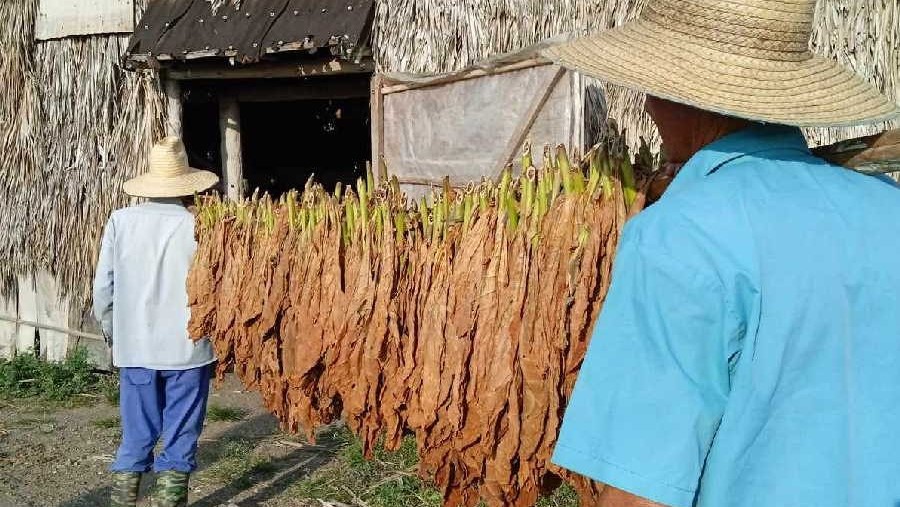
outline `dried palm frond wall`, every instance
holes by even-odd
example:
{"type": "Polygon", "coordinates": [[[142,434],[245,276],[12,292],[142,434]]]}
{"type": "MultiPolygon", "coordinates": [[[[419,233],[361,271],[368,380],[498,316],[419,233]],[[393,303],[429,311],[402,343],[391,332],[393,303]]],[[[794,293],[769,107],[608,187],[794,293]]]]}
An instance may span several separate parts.
{"type": "MultiPolygon", "coordinates": [[[[535,2],[520,0],[475,0],[464,2],[448,2],[441,0],[378,0],[373,43],[376,60],[382,70],[398,72],[444,72],[460,69],[495,54],[515,51],[556,35],[568,33],[584,34],[620,25],[637,17],[645,0],[562,0],[535,2]]],[[[900,4],[895,0],[818,0],[816,26],[811,45],[815,52],[831,57],[848,66],[896,100],[900,98],[900,4]]],[[[643,98],[640,94],[599,83],[598,88],[605,91],[605,105],[602,100],[603,94],[589,93],[588,111],[596,115],[606,111],[626,129],[631,149],[637,149],[641,135],[658,147],[658,134],[643,110],[643,98]]],[[[859,128],[809,130],[807,134],[813,144],[824,144],[883,130],[885,125],[859,128]]],[[[603,122],[588,115],[589,134],[603,122]]]]}
{"type": "MultiPolygon", "coordinates": [[[[7,295],[14,287],[15,275],[47,270],[57,275],[66,294],[77,304],[85,305],[101,228],[111,210],[127,202],[119,191],[122,180],[143,170],[150,144],[163,133],[165,110],[155,74],[126,72],[119,66],[127,37],[118,36],[93,36],[35,43],[33,35],[38,0],[4,0],[0,5],[0,138],[0,286],[7,295]]],[[[376,59],[383,70],[410,72],[440,72],[461,68],[492,55],[525,47],[553,35],[570,32],[584,33],[619,25],[637,16],[644,0],[561,0],[542,2],[515,0],[474,0],[466,2],[445,2],[434,0],[378,0],[374,37],[376,59]]],[[[900,95],[900,5],[894,0],[820,0],[812,43],[814,50],[848,65],[896,100],[900,95]]],[[[589,91],[590,111],[606,111],[626,129],[634,147],[640,135],[656,142],[657,133],[642,110],[642,96],[597,82],[594,94],[589,91]]],[[[815,130],[808,133],[813,143],[822,144],[883,128],[879,127],[815,130]]],[[[147,0],[137,0],[135,9],[139,18],[147,0]]],[[[587,119],[596,128],[605,123],[596,118],[587,119]]]]}
{"type": "Polygon", "coordinates": [[[36,225],[32,215],[46,205],[41,200],[42,194],[37,191],[43,184],[38,164],[40,145],[38,130],[39,98],[35,84],[33,28],[38,4],[37,0],[11,0],[0,3],[0,19],[3,24],[0,34],[0,83],[0,154],[0,281],[5,296],[15,289],[15,275],[36,260],[32,250],[31,231],[36,225]]]}
{"type": "MultiPolygon", "coordinates": [[[[819,0],[811,45],[815,52],[834,59],[862,76],[896,101],[900,101],[900,3],[896,0],[819,0]]],[[[900,127],[900,120],[886,124],[860,127],[827,129],[811,129],[806,132],[811,143],[820,145],[879,132],[889,128],[900,127]]]]}
{"type": "MultiPolygon", "coordinates": [[[[116,35],[77,37],[35,43],[34,24],[38,0],[7,0],[0,4],[0,55],[0,85],[5,92],[0,96],[0,275],[8,294],[16,275],[29,275],[45,270],[53,274],[75,311],[81,311],[89,304],[89,289],[103,225],[112,210],[128,203],[120,190],[123,180],[144,171],[150,146],[163,133],[165,117],[164,101],[154,73],[125,71],[120,65],[129,37],[116,35]]],[[[138,0],[136,10],[141,13],[145,4],[138,0]]]]}

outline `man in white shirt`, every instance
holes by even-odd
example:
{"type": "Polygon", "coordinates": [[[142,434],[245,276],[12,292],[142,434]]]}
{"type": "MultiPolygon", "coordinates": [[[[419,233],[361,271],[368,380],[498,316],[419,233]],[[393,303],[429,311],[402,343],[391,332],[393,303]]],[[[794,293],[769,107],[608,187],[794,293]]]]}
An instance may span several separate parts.
{"type": "Polygon", "coordinates": [[[153,500],[153,507],[187,506],[187,485],[189,476],[196,468],[196,450],[206,411],[211,365],[216,360],[208,340],[193,342],[186,333],[189,314],[186,280],[195,250],[194,217],[186,207],[193,195],[209,189],[219,181],[215,174],[189,167],[183,144],[178,137],[168,137],[152,148],[149,172],[125,183],[124,190],[131,196],[148,198],[147,202],[113,212],[104,231],[93,291],[95,314],[112,346],[114,365],[120,369],[121,384],[120,397],[122,440],[111,470],[114,476],[111,505],[115,507],[135,506],[141,475],[152,469],[159,474],[153,500]],[[154,459],[153,450],[160,437],[164,441],[162,450],[154,459]]]}

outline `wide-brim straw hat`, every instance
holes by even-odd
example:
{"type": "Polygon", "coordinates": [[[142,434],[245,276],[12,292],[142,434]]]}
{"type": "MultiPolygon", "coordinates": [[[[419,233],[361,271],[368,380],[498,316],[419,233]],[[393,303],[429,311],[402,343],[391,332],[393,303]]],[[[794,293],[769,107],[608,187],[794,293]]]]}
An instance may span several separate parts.
{"type": "Polygon", "coordinates": [[[816,0],[647,0],[638,20],[614,29],[545,48],[541,53],[547,58],[581,73],[665,99],[732,116],[758,121],[805,127],[824,126],[846,126],[887,120],[900,114],[900,107],[856,75],[829,59],[813,55],[809,48],[816,0]]]}
{"type": "Polygon", "coordinates": [[[148,172],[125,182],[123,188],[126,193],[132,196],[150,198],[166,198],[190,196],[208,190],[218,183],[219,177],[211,172],[189,167],[188,159],[184,146],[180,138],[176,137],[166,137],[152,148],[149,159],[149,168],[148,172]]]}

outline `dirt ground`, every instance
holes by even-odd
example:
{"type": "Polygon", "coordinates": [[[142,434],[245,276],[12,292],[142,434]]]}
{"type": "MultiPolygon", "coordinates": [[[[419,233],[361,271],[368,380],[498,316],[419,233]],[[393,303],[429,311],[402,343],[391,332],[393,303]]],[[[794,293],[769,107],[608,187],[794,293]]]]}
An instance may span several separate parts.
{"type": "MultiPolygon", "coordinates": [[[[113,458],[119,438],[118,408],[100,399],[86,399],[75,408],[61,408],[30,400],[0,402],[0,507],[96,507],[107,505],[109,491],[107,468],[113,458]]],[[[216,420],[208,420],[200,445],[199,456],[200,470],[192,477],[190,506],[199,507],[307,507],[329,505],[328,499],[302,500],[290,489],[305,477],[334,460],[341,442],[326,431],[314,446],[305,444],[302,438],[281,433],[273,417],[263,409],[256,393],[243,392],[238,381],[231,377],[210,395],[210,406],[222,408],[227,415],[216,420]]],[[[141,505],[147,505],[144,495],[150,484],[144,484],[141,505]]]]}

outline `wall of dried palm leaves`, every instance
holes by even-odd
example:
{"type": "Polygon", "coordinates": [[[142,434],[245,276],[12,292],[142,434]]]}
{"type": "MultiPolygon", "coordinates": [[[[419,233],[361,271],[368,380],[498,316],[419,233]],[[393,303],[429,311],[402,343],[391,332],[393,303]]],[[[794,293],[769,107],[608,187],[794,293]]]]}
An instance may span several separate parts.
{"type": "MultiPolygon", "coordinates": [[[[77,37],[39,42],[34,41],[34,22],[39,0],[4,0],[0,5],[0,86],[5,91],[0,96],[0,279],[7,295],[15,289],[15,276],[51,272],[76,316],[89,305],[89,291],[101,230],[110,212],[128,202],[119,189],[124,180],[144,170],[150,146],[164,131],[165,105],[155,74],[127,72],[120,66],[129,37],[120,35],[77,37]]],[[[144,0],[136,1],[137,16],[143,12],[144,0]]]]}
{"type": "MultiPolygon", "coordinates": [[[[0,3],[0,131],[0,287],[7,296],[16,290],[15,276],[50,270],[77,312],[86,307],[99,234],[109,212],[127,202],[118,190],[123,180],[143,170],[151,143],[163,133],[166,110],[155,74],[126,72],[119,66],[127,38],[122,36],[91,36],[35,43],[33,33],[38,0],[5,0],[0,3]]],[[[410,72],[437,72],[462,68],[486,57],[531,45],[552,35],[571,32],[585,33],[619,25],[637,16],[644,0],[558,0],[551,2],[527,2],[519,0],[476,0],[450,3],[433,0],[378,0],[374,36],[375,57],[383,70],[410,72]]],[[[900,96],[900,5],[894,0],[820,0],[812,43],[814,50],[846,64],[897,100],[900,96]]],[[[642,97],[631,92],[596,82],[596,91],[587,95],[598,112],[606,110],[626,129],[633,147],[641,134],[655,143],[657,134],[642,110],[642,97]]],[[[884,128],[825,129],[808,132],[813,143],[827,143],[884,128]]],[[[136,0],[136,16],[141,16],[146,0],[136,0]]],[[[603,127],[598,117],[590,119],[593,131],[603,127]]]]}
{"type": "MultiPolygon", "coordinates": [[[[537,43],[546,38],[565,33],[587,33],[620,25],[639,15],[644,0],[561,0],[538,2],[515,0],[476,0],[450,3],[439,0],[378,0],[373,44],[376,59],[381,69],[396,72],[442,72],[460,69],[495,54],[513,51],[537,43]]],[[[900,4],[895,0],[818,0],[815,30],[811,43],[814,52],[832,57],[856,71],[894,99],[900,99],[900,4]]],[[[639,146],[639,136],[644,136],[658,144],[657,132],[643,110],[643,97],[639,94],[597,82],[597,87],[606,94],[588,94],[590,111],[606,111],[627,130],[629,143],[634,150],[639,146]]],[[[809,130],[808,136],[813,144],[826,144],[883,130],[885,125],[859,128],[809,130]]],[[[588,115],[589,133],[605,123],[588,115]]]]}

